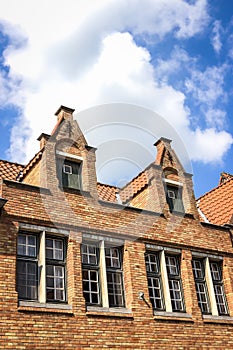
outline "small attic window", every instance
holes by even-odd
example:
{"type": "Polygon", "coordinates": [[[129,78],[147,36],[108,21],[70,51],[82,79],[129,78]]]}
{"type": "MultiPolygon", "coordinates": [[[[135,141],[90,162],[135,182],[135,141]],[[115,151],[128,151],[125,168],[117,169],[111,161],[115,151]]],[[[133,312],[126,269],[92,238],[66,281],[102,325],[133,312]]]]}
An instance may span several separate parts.
{"type": "Polygon", "coordinates": [[[82,178],[81,174],[82,170],[82,163],[83,162],[74,160],[57,157],[57,176],[59,180],[59,183],[62,188],[69,188],[81,190],[82,186],[82,178]]]}
{"type": "Polygon", "coordinates": [[[182,198],[182,187],[180,187],[167,183],[166,184],[166,198],[169,208],[170,212],[179,212],[183,213],[184,212],[184,208],[182,198]]]}
{"type": "Polygon", "coordinates": [[[163,174],[164,178],[163,178],[166,196],[166,200],[168,204],[170,212],[179,212],[183,213],[184,212],[184,208],[182,198],[182,192],[183,186],[181,182],[180,184],[178,173],[176,169],[171,167],[168,167],[163,170],[163,174]]]}

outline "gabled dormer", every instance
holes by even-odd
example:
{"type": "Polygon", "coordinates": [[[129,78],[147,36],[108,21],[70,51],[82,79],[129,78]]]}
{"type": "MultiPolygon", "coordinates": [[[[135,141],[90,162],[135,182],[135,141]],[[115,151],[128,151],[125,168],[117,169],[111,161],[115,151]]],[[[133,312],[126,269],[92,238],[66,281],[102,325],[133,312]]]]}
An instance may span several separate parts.
{"type": "Polygon", "coordinates": [[[50,136],[42,133],[38,139],[40,142],[40,150],[36,156],[29,162],[24,173],[23,181],[34,185],[48,188],[53,191],[60,190],[75,190],[89,192],[95,197],[97,197],[97,183],[95,165],[95,148],[88,146],[87,142],[77,122],[73,117],[74,109],[63,106],[61,106],[55,114],[57,117],[57,122],[50,136]]]}
{"type": "Polygon", "coordinates": [[[166,198],[167,208],[170,213],[184,213],[195,215],[193,216],[198,217],[193,190],[192,175],[188,173],[186,173],[180,161],[175,152],[171,146],[171,140],[162,137],[154,144],[157,148],[157,155],[155,161],[156,165],[160,166],[162,171],[162,178],[164,190],[166,198]]]}

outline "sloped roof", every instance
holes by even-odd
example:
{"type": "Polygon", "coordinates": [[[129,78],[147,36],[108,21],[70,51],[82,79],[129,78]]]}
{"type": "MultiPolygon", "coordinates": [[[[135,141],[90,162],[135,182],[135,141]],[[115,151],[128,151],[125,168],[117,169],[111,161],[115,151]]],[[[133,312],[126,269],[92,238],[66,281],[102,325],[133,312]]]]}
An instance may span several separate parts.
{"type": "Polygon", "coordinates": [[[118,191],[119,190],[115,187],[110,185],[99,183],[97,183],[97,189],[99,197],[99,199],[106,201],[113,202],[117,202],[116,194],[118,191]]]}
{"type": "Polygon", "coordinates": [[[127,184],[121,189],[119,191],[120,197],[123,203],[127,202],[129,200],[142,190],[147,184],[148,186],[148,179],[147,175],[146,170],[145,170],[140,173],[127,184]]]}
{"type": "Polygon", "coordinates": [[[24,165],[7,161],[5,160],[0,160],[0,177],[1,177],[8,180],[16,180],[17,177],[20,171],[21,171],[24,169],[24,165]]]}
{"type": "MultiPolygon", "coordinates": [[[[233,176],[229,174],[230,175],[226,177],[224,182],[220,182],[220,184],[215,188],[208,192],[202,196],[197,200],[197,204],[199,208],[209,222],[213,224],[220,225],[228,224],[233,223],[233,176]]],[[[220,179],[222,179],[222,174],[220,179]]]]}

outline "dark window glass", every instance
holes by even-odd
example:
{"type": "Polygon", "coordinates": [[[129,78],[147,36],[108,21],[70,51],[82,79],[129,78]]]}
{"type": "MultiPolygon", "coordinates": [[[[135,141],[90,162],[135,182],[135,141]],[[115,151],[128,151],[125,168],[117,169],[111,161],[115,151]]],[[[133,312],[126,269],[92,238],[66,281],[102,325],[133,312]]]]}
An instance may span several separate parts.
{"type": "Polygon", "coordinates": [[[97,245],[93,243],[83,243],[81,247],[82,259],[82,268],[83,288],[83,292],[87,305],[101,305],[101,285],[100,276],[104,279],[106,278],[107,285],[108,301],[108,307],[117,307],[124,306],[123,279],[123,273],[121,268],[122,264],[122,256],[120,248],[110,247],[105,247],[101,252],[101,254],[104,254],[105,261],[106,271],[103,270],[103,266],[101,267],[99,263],[99,257],[100,251],[97,245]]]}
{"type": "Polygon", "coordinates": [[[192,261],[192,266],[194,277],[196,290],[198,302],[198,304],[203,314],[209,314],[210,312],[210,306],[209,299],[206,282],[205,277],[205,275],[204,260],[194,259],[192,261]]]}
{"type": "Polygon", "coordinates": [[[17,247],[17,290],[19,299],[32,300],[38,300],[38,270],[37,247],[37,236],[27,233],[22,232],[18,234],[17,247]]]}
{"type": "Polygon", "coordinates": [[[66,188],[81,189],[81,183],[82,185],[81,176],[81,169],[82,165],[81,163],[68,160],[60,158],[58,158],[57,163],[57,172],[60,184],[62,187],[66,188]]]}
{"type": "Polygon", "coordinates": [[[210,267],[214,290],[218,312],[221,315],[226,315],[228,314],[228,310],[226,298],[224,290],[223,282],[222,277],[222,262],[218,261],[210,261],[210,267]]]}
{"type": "Polygon", "coordinates": [[[176,255],[172,256],[173,255],[166,255],[165,258],[168,277],[169,286],[171,302],[173,311],[184,311],[184,305],[182,287],[180,272],[180,256],[176,255]]]}
{"type": "Polygon", "coordinates": [[[63,239],[52,237],[47,237],[46,240],[46,297],[47,301],[66,301],[65,288],[65,243],[63,239]]]}
{"type": "Polygon", "coordinates": [[[162,289],[161,276],[159,262],[159,253],[157,252],[149,253],[148,251],[145,256],[147,274],[148,284],[148,288],[149,292],[150,300],[154,309],[159,310],[165,310],[165,307],[163,297],[162,289]]]}
{"type": "Polygon", "coordinates": [[[38,296],[38,280],[37,263],[28,261],[18,260],[17,263],[17,290],[19,299],[33,300],[37,300],[38,296]]]}
{"type": "Polygon", "coordinates": [[[183,213],[184,212],[184,208],[182,198],[182,189],[175,186],[167,185],[166,188],[166,199],[169,206],[169,210],[172,212],[174,211],[183,213]]]}
{"type": "Polygon", "coordinates": [[[88,305],[101,305],[100,295],[100,291],[99,268],[99,251],[97,245],[90,243],[83,243],[81,247],[82,259],[82,268],[83,290],[83,294],[88,305]]]}
{"type": "Polygon", "coordinates": [[[107,282],[108,292],[109,306],[112,307],[117,307],[124,306],[123,283],[123,273],[121,269],[122,261],[121,262],[122,252],[121,248],[115,247],[108,247],[106,248],[105,249],[105,256],[107,275],[107,282]]]}

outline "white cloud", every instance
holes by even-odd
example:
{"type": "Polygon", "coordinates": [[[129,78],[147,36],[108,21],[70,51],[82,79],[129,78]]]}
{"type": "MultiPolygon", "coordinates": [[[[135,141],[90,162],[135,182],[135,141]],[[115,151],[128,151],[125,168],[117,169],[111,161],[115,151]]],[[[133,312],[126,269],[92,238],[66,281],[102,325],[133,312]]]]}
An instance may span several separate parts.
{"type": "MultiPolygon", "coordinates": [[[[189,126],[189,111],[185,103],[185,95],[165,80],[161,82],[157,67],[153,67],[149,51],[135,43],[134,35],[150,35],[155,41],[162,40],[167,34],[172,34],[178,38],[189,38],[202,30],[208,21],[208,17],[205,0],[198,0],[192,4],[179,0],[142,0],[102,0],[97,2],[93,0],[84,1],[42,0],[35,11],[35,4],[26,0],[22,0],[18,6],[14,1],[14,11],[12,11],[13,0],[9,0],[1,8],[1,16],[14,24],[21,24],[21,28],[13,30],[6,22],[2,24],[7,34],[17,38],[19,33],[22,44],[19,49],[8,47],[4,53],[5,62],[10,68],[9,76],[3,78],[3,87],[13,83],[10,99],[7,91],[0,87],[6,99],[22,108],[22,113],[12,130],[10,152],[11,158],[20,162],[26,160],[36,152],[35,140],[42,131],[49,133],[55,121],[52,117],[56,109],[62,104],[81,110],[101,103],[122,102],[135,104],[150,108],[164,116],[186,140],[192,140],[201,146],[195,148],[187,143],[191,150],[193,159],[206,160],[209,156],[208,147],[201,147],[202,142],[208,141],[217,150],[211,154],[210,161],[220,160],[232,141],[230,135],[225,133],[225,141],[219,149],[212,141],[217,138],[224,139],[221,132],[205,130],[192,131],[189,126]],[[22,32],[27,40],[22,42],[22,32]]],[[[225,94],[220,84],[216,81],[221,78],[221,69],[193,73],[192,79],[187,80],[188,92],[205,104],[225,94]]],[[[171,65],[175,69],[185,63],[192,61],[185,52],[177,50],[170,63],[160,60],[158,67],[168,76],[171,65]]],[[[209,111],[209,119],[213,119],[209,111]]]]}
{"type": "Polygon", "coordinates": [[[220,53],[222,47],[221,36],[223,29],[219,20],[215,20],[213,24],[213,31],[211,41],[213,47],[216,53],[220,53]]]}
{"type": "Polygon", "coordinates": [[[208,67],[205,71],[201,71],[197,69],[192,69],[191,76],[185,83],[187,93],[191,94],[193,101],[199,106],[208,127],[215,127],[220,130],[225,126],[225,119],[226,115],[225,111],[220,108],[223,106],[227,99],[227,95],[224,88],[225,81],[225,77],[228,71],[228,66],[224,64],[224,65],[218,67],[214,66],[212,67],[208,67]]]}
{"type": "Polygon", "coordinates": [[[189,148],[190,155],[193,160],[201,161],[205,163],[216,162],[216,159],[221,160],[223,155],[229,150],[233,142],[232,136],[228,133],[224,131],[218,132],[215,129],[212,128],[204,130],[197,129],[195,133],[193,133],[192,142],[192,147],[189,148]]]}

